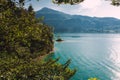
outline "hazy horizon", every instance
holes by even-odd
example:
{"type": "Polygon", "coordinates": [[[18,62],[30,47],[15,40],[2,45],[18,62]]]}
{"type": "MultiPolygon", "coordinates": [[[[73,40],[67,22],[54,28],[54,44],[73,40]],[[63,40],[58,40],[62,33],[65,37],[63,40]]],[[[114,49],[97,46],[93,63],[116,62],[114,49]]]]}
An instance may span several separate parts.
{"type": "Polygon", "coordinates": [[[120,19],[120,18],[113,17],[109,17],[105,16],[103,17],[99,16],[101,17],[96,16],[92,16],[81,14],[72,14],[66,13],[62,11],[54,9],[48,7],[44,7],[40,9],[34,12],[36,12],[42,10],[43,8],[47,8],[53,10],[64,13],[64,14],[73,15],[84,16],[91,17],[95,18],[93,17],[98,18],[113,18],[120,19]]]}
{"type": "Polygon", "coordinates": [[[31,3],[28,3],[26,6],[26,7],[30,4],[32,4],[35,11],[42,9],[43,7],[47,7],[58,11],[61,11],[68,14],[68,13],[72,15],[82,15],[94,17],[112,17],[120,19],[120,14],[119,16],[120,12],[120,6],[116,7],[118,6],[114,6],[109,3],[111,3],[110,1],[100,0],[92,0],[92,3],[91,0],[86,0],[82,3],[75,5],[63,4],[59,5],[52,3],[52,0],[40,0],[39,2],[35,1],[31,1],[31,3]]]}

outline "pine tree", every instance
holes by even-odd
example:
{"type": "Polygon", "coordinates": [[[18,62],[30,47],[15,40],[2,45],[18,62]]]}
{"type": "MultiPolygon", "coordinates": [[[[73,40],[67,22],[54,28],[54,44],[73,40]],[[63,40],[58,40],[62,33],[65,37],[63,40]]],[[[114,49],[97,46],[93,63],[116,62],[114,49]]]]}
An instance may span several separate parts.
{"type": "Polygon", "coordinates": [[[53,32],[52,28],[47,25],[43,24],[40,24],[38,19],[36,19],[33,13],[35,13],[34,12],[31,5],[30,5],[29,9],[24,9],[23,6],[24,0],[19,0],[19,3],[17,2],[18,0],[3,0],[0,4],[1,8],[0,9],[1,10],[0,15],[0,80],[43,80],[56,80],[56,79],[68,80],[74,75],[75,71],[68,68],[68,61],[65,66],[56,62],[60,59],[59,58],[55,60],[51,59],[47,61],[44,61],[43,59],[39,59],[37,58],[48,54],[53,48],[53,32]],[[23,4],[20,7],[19,4],[23,4]]]}
{"type": "Polygon", "coordinates": [[[33,12],[33,8],[31,4],[28,8],[28,12],[33,12]]]}

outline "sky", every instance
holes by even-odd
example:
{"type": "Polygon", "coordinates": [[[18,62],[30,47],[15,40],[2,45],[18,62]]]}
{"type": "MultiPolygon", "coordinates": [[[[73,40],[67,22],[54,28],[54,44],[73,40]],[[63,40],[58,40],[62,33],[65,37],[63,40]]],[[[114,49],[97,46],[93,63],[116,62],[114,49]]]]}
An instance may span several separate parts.
{"type": "MultiPolygon", "coordinates": [[[[31,5],[32,3],[32,7],[33,6],[35,11],[39,10],[44,7],[47,7],[55,10],[62,11],[62,12],[74,15],[82,15],[94,17],[112,17],[119,18],[120,20],[120,5],[119,7],[111,5],[110,3],[111,3],[110,1],[100,0],[85,0],[85,1],[81,3],[76,5],[72,5],[68,4],[67,5],[63,4],[60,5],[52,3],[52,0],[40,0],[39,2],[34,0],[32,0],[31,5]]],[[[26,4],[29,5],[30,3],[26,4]]]]}

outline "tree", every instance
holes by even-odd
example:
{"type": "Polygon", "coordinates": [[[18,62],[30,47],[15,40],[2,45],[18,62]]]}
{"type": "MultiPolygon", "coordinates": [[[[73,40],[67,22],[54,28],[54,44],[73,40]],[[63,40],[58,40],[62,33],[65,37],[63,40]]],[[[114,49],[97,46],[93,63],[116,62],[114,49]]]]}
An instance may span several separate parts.
{"type": "MultiPolygon", "coordinates": [[[[53,3],[58,4],[64,4],[62,3],[67,4],[72,4],[70,5],[78,4],[86,0],[53,0],[53,3]]],[[[120,0],[107,0],[112,2],[110,3],[115,6],[119,6],[120,4],[120,0]]],[[[93,0],[91,0],[91,1],[92,1],[93,0]]]]}
{"type": "Polygon", "coordinates": [[[0,80],[68,80],[73,76],[76,71],[77,70],[71,70],[68,68],[65,69],[63,66],[65,66],[57,63],[58,60],[56,59],[57,60],[52,60],[52,59],[48,61],[44,62],[40,61],[24,61],[23,59],[13,58],[3,58],[5,59],[1,58],[3,59],[0,58],[0,80]]]}
{"type": "Polygon", "coordinates": [[[29,7],[27,11],[26,9],[19,7],[16,6],[20,4],[15,4],[17,3],[10,0],[8,3],[7,1],[1,4],[2,8],[2,13],[1,11],[2,17],[0,19],[1,20],[0,33],[0,51],[2,53],[7,53],[7,55],[12,54],[16,55],[14,56],[23,57],[21,58],[29,56],[34,57],[43,54],[42,51],[47,51],[43,53],[51,52],[50,51],[52,50],[53,46],[53,40],[52,42],[53,35],[52,28],[47,26],[48,25],[39,24],[37,19],[35,18],[34,13],[32,6],[29,7]]]}
{"type": "Polygon", "coordinates": [[[69,4],[73,5],[76,4],[83,2],[85,0],[53,0],[53,3],[58,4],[63,4],[61,3],[69,4]]]}
{"type": "MultiPolygon", "coordinates": [[[[40,60],[36,61],[36,58],[49,53],[53,48],[53,35],[52,28],[47,25],[41,24],[39,20],[35,18],[33,9],[31,5],[30,5],[28,9],[26,9],[24,8],[24,4],[31,0],[0,0],[0,79],[3,80],[17,80],[15,79],[24,80],[37,80],[35,79],[44,80],[60,80],[60,79],[64,80],[68,80],[75,74],[76,70],[70,70],[68,67],[70,63],[70,60],[69,60],[64,64],[63,65],[56,62],[60,59],[44,61],[40,60]]],[[[54,3],[59,4],[65,3],[66,4],[68,3],[72,5],[73,4],[77,4],[83,2],[83,0],[55,0],[54,3]]],[[[112,3],[115,3],[112,5],[119,5],[119,0],[113,0],[112,3]]]]}
{"type": "Polygon", "coordinates": [[[69,64],[67,62],[66,65],[57,63],[57,62],[59,59],[54,60],[50,59],[48,61],[44,61],[41,56],[46,56],[44,55],[51,53],[49,52],[53,50],[53,29],[49,26],[41,22],[42,19],[39,19],[39,20],[35,18],[33,9],[31,5],[30,6],[28,9],[25,9],[24,6],[25,0],[1,0],[0,3],[0,80],[60,80],[60,79],[64,80],[68,80],[75,74],[76,70],[72,70],[68,68],[69,64]]]}
{"type": "Polygon", "coordinates": [[[33,12],[33,8],[31,4],[28,8],[28,12],[33,12]]]}

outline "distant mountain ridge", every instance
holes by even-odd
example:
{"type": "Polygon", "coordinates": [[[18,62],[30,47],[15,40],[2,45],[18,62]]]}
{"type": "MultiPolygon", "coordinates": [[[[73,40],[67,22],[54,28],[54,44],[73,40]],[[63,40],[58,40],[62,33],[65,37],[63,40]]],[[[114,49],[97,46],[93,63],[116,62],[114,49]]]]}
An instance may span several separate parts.
{"type": "Polygon", "coordinates": [[[42,16],[46,17],[45,18],[44,22],[49,25],[53,26],[55,30],[55,32],[72,32],[76,33],[77,32],[92,33],[116,33],[120,32],[120,19],[113,18],[111,17],[102,17],[104,18],[97,17],[93,17],[78,15],[74,15],[66,14],[62,12],[51,9],[44,7],[46,8],[43,8],[40,10],[36,12],[36,16],[37,18],[42,16]]]}

